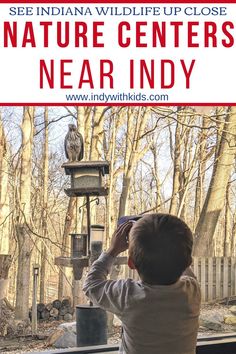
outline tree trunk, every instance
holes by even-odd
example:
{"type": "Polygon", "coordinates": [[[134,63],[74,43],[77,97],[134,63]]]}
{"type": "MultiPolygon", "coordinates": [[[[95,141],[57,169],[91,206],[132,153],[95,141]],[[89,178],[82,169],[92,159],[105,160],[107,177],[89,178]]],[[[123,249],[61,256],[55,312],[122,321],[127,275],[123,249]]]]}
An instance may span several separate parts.
{"type": "Polygon", "coordinates": [[[110,134],[110,139],[109,143],[110,143],[109,147],[108,158],[107,158],[110,162],[109,185],[109,194],[107,199],[105,200],[107,201],[106,210],[107,214],[106,215],[106,245],[108,248],[109,242],[109,240],[115,227],[116,212],[115,203],[115,184],[116,180],[115,173],[115,162],[116,140],[116,136],[119,118],[118,114],[115,114],[113,120],[110,117],[110,127],[112,130],[110,134]]]}
{"type": "Polygon", "coordinates": [[[155,182],[155,186],[156,194],[155,203],[156,207],[155,212],[158,212],[160,208],[161,202],[161,188],[160,179],[158,173],[159,173],[158,168],[158,160],[157,151],[155,146],[153,146],[151,150],[151,151],[153,155],[153,166],[152,171],[155,182]]]}
{"type": "Polygon", "coordinates": [[[225,215],[224,234],[223,251],[223,255],[224,257],[228,257],[232,256],[231,247],[231,228],[230,223],[231,225],[230,208],[230,183],[228,183],[226,190],[225,210],[225,215]]]}
{"type": "Polygon", "coordinates": [[[119,210],[118,217],[125,216],[128,212],[127,203],[130,187],[132,177],[134,173],[134,169],[138,161],[142,158],[146,151],[146,147],[141,150],[141,137],[144,132],[146,125],[148,117],[147,110],[146,108],[139,107],[137,111],[132,109],[128,109],[127,116],[127,123],[126,142],[124,162],[124,167],[122,188],[119,205],[119,210]]]}
{"type": "Polygon", "coordinates": [[[91,128],[91,118],[93,114],[93,111],[94,107],[90,107],[84,107],[83,112],[83,114],[81,114],[78,110],[77,117],[78,125],[80,132],[82,135],[84,139],[84,160],[86,161],[90,160],[91,142],[92,129],[91,128]]]}
{"type": "Polygon", "coordinates": [[[194,252],[195,256],[211,256],[213,248],[213,239],[218,220],[221,212],[224,206],[226,189],[228,184],[233,164],[235,158],[236,148],[235,138],[236,130],[236,108],[232,106],[227,115],[226,114],[224,128],[222,132],[219,147],[214,166],[209,188],[207,194],[195,233],[196,238],[194,252]]]}
{"type": "MultiPolygon", "coordinates": [[[[181,169],[180,162],[180,151],[181,143],[180,128],[180,124],[177,120],[175,132],[175,144],[173,160],[174,167],[173,176],[172,196],[170,206],[169,213],[176,216],[178,209],[179,192],[180,188],[180,167],[181,169]]],[[[181,109],[181,107],[178,107],[177,112],[177,117],[179,120],[179,115],[178,113],[181,109]]]]}
{"type": "Polygon", "coordinates": [[[40,280],[40,302],[43,303],[45,302],[45,284],[46,280],[47,258],[47,242],[45,238],[47,238],[47,230],[48,224],[47,226],[48,202],[48,181],[49,161],[48,138],[48,107],[45,107],[44,118],[44,140],[43,163],[43,174],[42,183],[43,199],[42,206],[43,204],[42,215],[42,235],[44,239],[41,242],[41,257],[40,280]]]}
{"type": "Polygon", "coordinates": [[[198,172],[196,186],[195,196],[194,217],[194,229],[199,219],[203,203],[204,189],[205,172],[206,168],[207,152],[206,150],[207,146],[207,133],[206,129],[209,124],[208,118],[203,117],[202,120],[202,128],[203,128],[200,133],[199,138],[198,144],[200,144],[199,148],[198,161],[198,172]]]}
{"type": "Polygon", "coordinates": [[[31,174],[32,160],[33,133],[34,111],[34,107],[24,107],[22,127],[22,146],[21,159],[20,180],[19,193],[20,191],[18,222],[16,225],[16,232],[18,244],[18,266],[17,277],[16,300],[16,310],[15,315],[17,319],[25,320],[28,319],[29,301],[29,288],[31,273],[30,263],[32,247],[32,242],[30,232],[28,228],[31,220],[31,174]]]}
{"type": "Polygon", "coordinates": [[[234,257],[235,257],[236,253],[235,250],[236,230],[236,212],[234,212],[233,217],[231,236],[231,256],[234,257]]]}
{"type": "Polygon", "coordinates": [[[11,263],[11,256],[9,255],[4,255],[0,254],[0,301],[6,296],[8,281],[8,275],[11,263]]]}
{"type": "Polygon", "coordinates": [[[92,126],[91,142],[90,151],[90,158],[92,161],[101,160],[103,159],[103,155],[104,133],[104,117],[105,111],[104,107],[95,107],[94,110],[92,126]]]}
{"type": "Polygon", "coordinates": [[[9,201],[8,174],[7,148],[6,136],[5,136],[3,126],[1,120],[1,115],[0,118],[0,254],[9,254],[9,216],[10,212],[9,201]]]}

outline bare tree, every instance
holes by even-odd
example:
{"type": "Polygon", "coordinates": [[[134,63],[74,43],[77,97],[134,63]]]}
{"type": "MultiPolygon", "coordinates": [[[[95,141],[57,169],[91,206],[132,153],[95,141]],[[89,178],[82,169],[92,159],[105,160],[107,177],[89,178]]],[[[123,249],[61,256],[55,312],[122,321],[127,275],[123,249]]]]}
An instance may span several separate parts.
{"type": "Polygon", "coordinates": [[[228,257],[230,257],[232,252],[231,247],[231,236],[232,238],[231,231],[231,218],[230,199],[230,183],[228,183],[227,186],[226,190],[225,203],[225,208],[224,219],[225,223],[224,228],[223,247],[223,256],[228,257]]]}
{"type": "Polygon", "coordinates": [[[208,117],[204,116],[202,118],[202,127],[200,130],[198,138],[199,149],[199,153],[197,157],[198,168],[196,186],[195,194],[194,217],[194,229],[199,219],[201,210],[203,205],[204,197],[204,185],[206,169],[206,164],[208,159],[211,155],[211,151],[207,151],[208,137],[209,133],[207,129],[208,125],[209,127],[210,120],[208,117]]]}
{"type": "MultiPolygon", "coordinates": [[[[173,179],[172,196],[170,204],[170,208],[169,210],[170,214],[177,214],[178,206],[178,199],[179,195],[178,195],[180,188],[180,174],[181,154],[181,132],[180,134],[181,129],[181,125],[179,113],[181,109],[180,105],[177,109],[177,117],[178,119],[176,123],[175,134],[175,140],[173,156],[173,179]]],[[[173,149],[173,147],[170,148],[173,149]]]]}
{"type": "Polygon", "coordinates": [[[43,154],[42,185],[42,214],[41,212],[42,218],[42,232],[43,238],[41,242],[41,257],[40,280],[40,302],[43,303],[45,302],[45,282],[47,262],[47,251],[46,242],[48,231],[47,220],[48,222],[48,180],[49,164],[48,131],[48,121],[49,123],[48,114],[48,109],[49,108],[45,107],[44,116],[44,135],[43,154]]]}
{"type": "Polygon", "coordinates": [[[7,143],[0,115],[0,253],[4,254],[8,254],[9,250],[9,233],[10,209],[9,204],[8,177],[9,172],[8,170],[7,147],[7,143]]]}
{"type": "Polygon", "coordinates": [[[21,158],[19,191],[18,214],[16,222],[16,227],[18,246],[18,266],[17,277],[16,300],[16,311],[15,315],[17,319],[21,319],[23,320],[28,319],[29,301],[29,289],[31,270],[30,264],[32,248],[32,243],[27,224],[30,224],[31,220],[31,192],[32,160],[33,135],[34,121],[34,107],[24,107],[23,118],[21,129],[22,134],[21,158]]]}
{"type": "Polygon", "coordinates": [[[220,132],[219,147],[216,154],[216,157],[210,184],[206,197],[195,232],[196,239],[194,252],[196,256],[211,256],[213,251],[213,240],[215,231],[220,214],[224,206],[226,191],[232,169],[236,151],[236,144],[235,140],[236,128],[236,108],[231,106],[226,114],[224,120],[224,124],[222,132],[220,132]]]}
{"type": "Polygon", "coordinates": [[[142,140],[141,137],[144,132],[148,118],[148,112],[147,108],[143,107],[139,107],[136,109],[129,107],[127,110],[127,117],[126,115],[127,123],[127,128],[125,140],[124,166],[123,169],[123,177],[122,188],[119,205],[119,211],[118,216],[120,217],[126,214],[128,210],[127,202],[130,188],[131,180],[135,167],[138,162],[144,155],[147,150],[147,146],[141,147],[142,140]]]}

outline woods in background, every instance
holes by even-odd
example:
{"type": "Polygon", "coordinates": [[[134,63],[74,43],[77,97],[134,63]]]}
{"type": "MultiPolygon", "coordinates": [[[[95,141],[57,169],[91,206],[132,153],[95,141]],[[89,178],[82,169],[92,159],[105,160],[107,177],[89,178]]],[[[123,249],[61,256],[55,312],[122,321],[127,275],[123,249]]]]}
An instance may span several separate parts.
{"type": "Polygon", "coordinates": [[[106,225],[106,245],[115,227],[119,216],[149,212],[169,212],[182,218],[190,225],[195,235],[194,255],[199,256],[235,256],[236,209],[235,178],[236,132],[236,107],[166,107],[94,107],[64,107],[56,108],[46,107],[2,108],[0,118],[0,254],[11,254],[12,259],[8,297],[16,307],[16,316],[20,319],[27,318],[31,293],[31,272],[33,263],[40,264],[40,302],[49,302],[53,296],[62,299],[73,282],[70,272],[65,269],[59,269],[54,264],[54,257],[61,255],[68,256],[70,252],[70,243],[69,232],[83,232],[86,221],[83,199],[68,198],[63,192],[69,181],[61,167],[62,163],[66,161],[63,150],[63,142],[69,123],[77,124],[84,139],[84,160],[108,160],[110,164],[110,174],[108,178],[109,194],[106,198],[100,198],[100,205],[91,204],[92,223],[106,225]]]}

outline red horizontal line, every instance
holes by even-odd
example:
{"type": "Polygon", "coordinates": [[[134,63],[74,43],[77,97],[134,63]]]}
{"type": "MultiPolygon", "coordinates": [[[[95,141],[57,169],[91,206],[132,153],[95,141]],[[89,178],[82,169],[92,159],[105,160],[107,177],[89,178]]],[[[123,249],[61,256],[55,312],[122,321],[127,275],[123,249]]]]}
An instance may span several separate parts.
{"type": "Polygon", "coordinates": [[[139,102],[127,103],[121,102],[123,103],[113,102],[99,103],[93,102],[95,103],[67,103],[69,102],[61,103],[1,103],[0,101],[0,106],[236,106],[236,102],[232,103],[215,103],[217,102],[209,103],[175,103],[171,102],[165,103],[141,103],[139,102]]]}
{"type": "MultiPolygon", "coordinates": [[[[214,2],[210,1],[206,1],[202,0],[202,1],[197,0],[187,1],[181,0],[183,1],[165,0],[159,0],[158,2],[155,0],[143,1],[145,0],[135,0],[137,1],[131,0],[129,1],[125,0],[121,0],[119,1],[115,1],[115,4],[132,3],[152,4],[169,3],[191,3],[189,4],[196,3],[194,4],[200,3],[198,4],[204,3],[211,4],[213,5],[217,3],[222,3],[227,4],[236,3],[236,0],[231,1],[227,0],[215,0],[214,2]]],[[[36,0],[32,1],[18,0],[19,1],[14,0],[4,1],[0,0],[0,3],[14,3],[17,7],[17,4],[21,3],[26,5],[30,4],[39,3],[47,3],[68,4],[82,4],[86,3],[91,4],[96,4],[98,3],[104,5],[108,3],[110,4],[114,3],[114,0],[106,0],[105,2],[97,0],[85,1],[87,0],[79,0],[81,1],[76,0],[71,2],[65,1],[59,1],[55,0],[47,1],[36,0]]]]}

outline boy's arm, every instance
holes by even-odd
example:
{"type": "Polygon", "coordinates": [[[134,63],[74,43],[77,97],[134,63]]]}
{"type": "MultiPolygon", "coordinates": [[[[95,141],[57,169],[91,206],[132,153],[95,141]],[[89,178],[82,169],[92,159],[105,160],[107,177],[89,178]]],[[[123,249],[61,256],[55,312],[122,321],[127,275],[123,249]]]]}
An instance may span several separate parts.
{"type": "Polygon", "coordinates": [[[109,311],[119,315],[123,312],[127,301],[127,293],[129,289],[129,280],[121,280],[115,281],[111,280],[107,280],[107,276],[110,272],[116,256],[120,253],[126,250],[128,246],[127,241],[127,236],[132,224],[127,223],[120,226],[114,234],[113,236],[111,245],[109,249],[106,253],[102,253],[100,257],[92,265],[84,284],[83,289],[85,293],[94,304],[109,311]]]}

